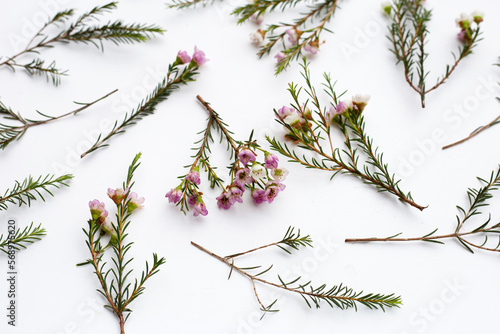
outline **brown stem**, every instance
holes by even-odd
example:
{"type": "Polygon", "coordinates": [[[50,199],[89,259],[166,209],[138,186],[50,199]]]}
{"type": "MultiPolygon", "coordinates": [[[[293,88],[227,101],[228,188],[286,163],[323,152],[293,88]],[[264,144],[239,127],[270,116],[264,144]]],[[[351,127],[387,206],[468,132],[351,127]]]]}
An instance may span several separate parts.
{"type": "Polygon", "coordinates": [[[255,248],[247,251],[230,255],[225,257],[225,259],[232,259],[236,257],[244,255],[255,251],[269,247],[271,247],[279,244],[283,241],[279,241],[274,243],[273,243],[255,248]]]}
{"type": "Polygon", "coordinates": [[[68,113],[55,117],[51,117],[45,120],[35,121],[28,120],[29,123],[25,123],[25,125],[17,127],[13,127],[5,130],[0,130],[0,134],[5,132],[15,130],[13,131],[19,130],[23,131],[28,129],[28,128],[40,125],[49,123],[56,120],[72,115],[75,115],[80,112],[90,107],[100,101],[108,97],[118,91],[118,89],[115,89],[115,90],[96,100],[68,113]]]}
{"type": "MultiPolygon", "coordinates": [[[[286,287],[282,285],[267,281],[259,277],[251,275],[242,269],[236,266],[226,258],[224,258],[214,253],[199,245],[192,241],[191,244],[197,248],[224,263],[244,276],[245,276],[251,280],[253,285],[255,281],[281,289],[286,291],[293,292],[299,294],[303,296],[310,296],[316,298],[334,298],[338,300],[347,300],[359,302],[366,302],[366,300],[361,298],[357,298],[340,296],[333,296],[320,294],[316,294],[311,292],[307,292],[302,290],[286,287]]],[[[254,288],[254,292],[258,301],[262,305],[260,301],[255,289],[254,288]]],[[[263,307],[264,311],[267,308],[263,307]]],[[[373,301],[376,302],[382,302],[380,301],[373,301]]]]}
{"type": "Polygon", "coordinates": [[[469,136],[451,144],[447,145],[442,148],[444,150],[449,148],[460,144],[472,138],[480,133],[485,130],[494,125],[500,120],[500,116],[498,116],[492,121],[486,125],[481,127],[478,129],[472,132],[469,136]]]}
{"type": "Polygon", "coordinates": [[[119,317],[120,325],[120,330],[121,334],[125,334],[125,330],[124,328],[125,324],[125,320],[122,313],[121,315],[120,313],[119,317]]]}
{"type": "MultiPolygon", "coordinates": [[[[497,227],[495,226],[492,227],[475,231],[464,232],[460,233],[457,232],[449,234],[436,236],[417,237],[409,238],[351,238],[345,239],[345,242],[351,243],[364,242],[388,242],[393,241],[397,242],[418,241],[430,241],[440,239],[452,238],[456,238],[461,240],[474,247],[486,250],[493,250],[476,245],[467,241],[463,237],[465,236],[484,232],[488,232],[497,227]]],[[[495,251],[500,251],[499,249],[495,251]]]]}
{"type": "Polygon", "coordinates": [[[224,134],[231,145],[236,154],[237,154],[239,150],[238,147],[227,130],[224,125],[218,117],[214,110],[210,107],[209,103],[208,103],[199,95],[197,95],[197,98],[202,104],[209,112],[211,116],[216,122],[221,130],[224,134]]]}
{"type": "MultiPolygon", "coordinates": [[[[94,267],[95,272],[101,285],[102,290],[107,300],[109,305],[115,314],[119,317],[120,321],[121,334],[124,334],[124,321],[122,311],[121,313],[119,309],[114,303],[113,299],[106,288],[105,279],[102,274],[99,267],[98,258],[99,254],[94,248],[94,242],[92,230],[91,226],[89,236],[90,240],[89,241],[89,248],[91,253],[92,259],[92,263],[94,267]]],[[[96,224],[93,221],[92,224],[96,224]]]]}
{"type": "Polygon", "coordinates": [[[449,78],[451,74],[456,68],[460,61],[466,57],[469,54],[472,47],[475,41],[472,41],[462,53],[460,57],[456,60],[454,64],[448,72],[436,85],[429,89],[425,91],[426,94],[436,89],[441,85],[449,78]]]}

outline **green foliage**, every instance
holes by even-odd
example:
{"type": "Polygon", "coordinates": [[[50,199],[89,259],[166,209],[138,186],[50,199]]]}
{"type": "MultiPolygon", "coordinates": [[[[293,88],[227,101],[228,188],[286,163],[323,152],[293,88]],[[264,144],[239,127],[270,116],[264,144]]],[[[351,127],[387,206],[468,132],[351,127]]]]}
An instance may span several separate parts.
{"type": "Polygon", "coordinates": [[[18,229],[13,233],[4,238],[4,235],[0,235],[0,250],[9,256],[9,250],[12,249],[18,251],[22,249],[26,249],[28,245],[40,240],[42,236],[46,235],[46,231],[41,225],[35,226],[31,222],[31,224],[23,229],[18,229]]]}
{"type": "Polygon", "coordinates": [[[391,42],[392,46],[391,52],[396,56],[397,64],[402,63],[404,67],[405,78],[410,87],[420,95],[422,108],[425,108],[425,95],[441,86],[450,76],[457,66],[460,61],[472,53],[480,39],[481,32],[479,23],[475,29],[470,28],[466,31],[469,36],[469,40],[459,47],[457,53],[451,53],[454,59],[454,63],[446,66],[445,74],[438,78],[436,84],[430,88],[426,88],[427,78],[429,72],[425,70],[425,64],[428,54],[425,49],[429,32],[427,26],[432,16],[432,11],[425,8],[422,0],[394,0],[389,15],[391,22],[389,26],[389,35],[387,36],[391,42]]]}
{"type": "MultiPolygon", "coordinates": [[[[321,0],[310,3],[305,0],[255,0],[248,4],[236,8],[231,14],[238,16],[238,23],[241,24],[247,21],[253,17],[262,17],[267,13],[278,11],[284,12],[289,9],[300,7],[305,9],[304,13],[299,14],[299,16],[291,22],[281,22],[268,24],[266,28],[262,30],[267,40],[260,48],[257,54],[259,58],[261,58],[277,48],[281,47],[281,51],[284,55],[281,60],[276,65],[275,73],[276,75],[287,69],[293,61],[299,60],[303,56],[306,49],[311,46],[318,48],[324,42],[320,42],[321,35],[323,31],[332,32],[325,26],[333,17],[338,6],[339,0],[321,0]],[[289,43],[286,39],[287,35],[286,31],[290,29],[297,32],[298,37],[296,43],[289,43]]],[[[214,3],[214,0],[175,0],[168,7],[181,9],[193,7],[199,4],[205,6],[210,3],[214,3]]]]}
{"type": "Polygon", "coordinates": [[[122,189],[126,189],[126,196],[116,206],[116,224],[113,225],[114,233],[112,232],[111,240],[107,246],[103,246],[101,236],[106,233],[101,226],[103,222],[98,219],[89,219],[88,228],[83,230],[87,238],[86,243],[92,257],[80,265],[91,264],[101,286],[98,291],[107,301],[105,307],[112,311],[119,319],[121,331],[123,334],[125,322],[132,311],[129,305],[144,292],[146,280],[159,272],[159,267],[165,263],[165,259],[153,254],[153,260],[152,264],[146,261],[145,270],[141,272],[141,277],[131,282],[130,277],[133,271],[130,266],[134,258],[127,258],[128,253],[131,249],[134,243],[126,241],[128,235],[127,230],[130,223],[129,195],[134,185],[133,178],[135,172],[139,165],[140,152],[134,158],[128,169],[127,177],[122,189]],[[110,256],[111,265],[106,261],[105,256],[110,256]],[[105,251],[110,247],[112,253],[107,255],[105,251]]]}
{"type": "Polygon", "coordinates": [[[112,137],[125,132],[127,128],[135,124],[144,117],[154,113],[158,104],[168,98],[171,93],[190,82],[195,81],[195,77],[198,73],[198,67],[194,61],[188,66],[183,66],[177,62],[177,60],[169,65],[167,76],[159,83],[152,93],[145,98],[141,102],[133,111],[125,114],[123,121],[119,122],[115,121],[113,128],[108,134],[100,134],[93,146],[81,155],[82,158],[98,149],[110,145],[106,142],[112,137]]]}
{"type": "Polygon", "coordinates": [[[29,206],[31,205],[31,201],[38,199],[45,201],[44,195],[48,194],[54,196],[49,188],[58,188],[61,186],[68,186],[67,182],[73,178],[73,175],[68,174],[57,177],[53,175],[40,176],[36,179],[31,176],[27,177],[23,182],[16,181],[13,187],[6,190],[3,196],[0,197],[0,211],[7,210],[9,204],[17,204],[19,207],[24,205],[29,206]]]}
{"type": "Polygon", "coordinates": [[[102,24],[96,24],[101,20],[101,16],[112,11],[117,8],[117,2],[112,2],[102,6],[98,6],[80,16],[73,22],[68,25],[67,23],[75,14],[74,9],[68,9],[57,13],[43,25],[41,29],[34,35],[28,44],[25,49],[4,61],[0,63],[0,66],[5,65],[15,71],[16,68],[22,68],[30,75],[44,76],[55,85],[60,84],[61,76],[66,75],[67,71],[59,69],[54,60],[47,65],[46,61],[37,57],[41,50],[45,48],[52,48],[57,43],[78,43],[91,44],[104,51],[104,41],[110,41],[116,45],[137,43],[147,41],[157,34],[163,34],[164,30],[154,25],[135,23],[125,23],[119,20],[102,24]],[[22,56],[29,56],[33,56],[32,60],[24,63],[20,63],[16,60],[22,56]],[[58,29],[60,31],[54,34],[45,33],[48,28],[58,29]]]}
{"type": "Polygon", "coordinates": [[[324,75],[324,91],[330,98],[329,107],[322,107],[319,97],[312,83],[307,63],[304,58],[302,74],[306,84],[304,88],[290,82],[288,90],[293,100],[291,107],[299,113],[300,125],[289,124],[279,117],[279,113],[275,110],[277,120],[287,131],[286,137],[297,144],[296,148],[290,148],[288,144],[281,142],[275,138],[268,138],[271,148],[288,158],[292,162],[299,163],[306,167],[332,172],[332,178],[339,173],[346,173],[359,177],[365,183],[373,185],[380,191],[385,191],[397,196],[399,200],[421,210],[425,208],[415,203],[410,192],[406,193],[399,187],[400,181],[389,169],[388,164],[383,161],[383,153],[373,144],[373,140],[366,134],[364,118],[362,111],[365,107],[360,108],[354,105],[341,114],[332,115],[328,108],[336,109],[340,104],[339,100],[345,93],[337,94],[334,88],[335,84],[327,74],[324,75]],[[343,148],[336,147],[330,133],[336,129],[344,136],[343,148]],[[305,103],[301,103],[301,92],[306,92],[307,97],[305,103]],[[304,153],[299,154],[298,151],[312,153],[312,157],[308,158],[304,153]],[[364,160],[359,159],[363,153],[364,160]]]}
{"type": "Polygon", "coordinates": [[[455,238],[469,251],[473,254],[473,248],[496,252],[500,252],[500,223],[491,223],[491,214],[488,214],[488,218],[479,225],[473,228],[468,231],[464,231],[464,226],[475,216],[480,216],[483,214],[480,210],[490,204],[487,201],[493,197],[492,191],[498,190],[500,183],[500,166],[497,170],[492,172],[489,179],[477,178],[483,186],[479,188],[469,188],[467,194],[469,205],[467,209],[457,205],[459,213],[456,217],[457,223],[454,233],[442,235],[437,235],[437,228],[431,232],[421,237],[409,238],[398,238],[401,233],[389,237],[383,238],[346,239],[346,242],[398,241],[422,241],[443,244],[442,239],[455,238]],[[483,243],[468,240],[468,236],[482,237],[483,243]],[[490,235],[499,240],[493,244],[496,246],[488,246],[489,238],[490,235]]]}
{"type": "MultiPolygon", "coordinates": [[[[385,311],[385,308],[398,307],[401,305],[401,297],[393,294],[385,295],[386,294],[357,292],[341,284],[328,288],[326,283],[313,288],[311,281],[304,281],[300,276],[286,281],[278,274],[278,282],[273,282],[266,280],[260,277],[272,270],[272,265],[263,270],[261,266],[254,266],[245,268],[236,266],[233,258],[272,246],[277,246],[284,249],[280,244],[285,244],[298,251],[300,246],[307,247],[312,247],[312,239],[308,236],[304,237],[300,237],[300,231],[295,235],[293,227],[289,227],[283,239],[279,241],[244,252],[224,257],[219,256],[209,251],[203,247],[193,242],[192,245],[223,262],[230,267],[230,278],[232,272],[235,271],[248,278],[252,283],[255,296],[263,312],[263,316],[268,312],[275,312],[279,311],[273,308],[278,301],[276,300],[266,306],[262,303],[256,287],[256,282],[293,293],[299,294],[310,308],[314,307],[319,308],[324,304],[332,308],[336,307],[342,309],[353,308],[357,309],[357,305],[363,305],[371,309],[381,309],[385,311]],[[251,272],[259,271],[255,274],[251,272]]],[[[285,249],[288,254],[292,253],[285,249]]]]}

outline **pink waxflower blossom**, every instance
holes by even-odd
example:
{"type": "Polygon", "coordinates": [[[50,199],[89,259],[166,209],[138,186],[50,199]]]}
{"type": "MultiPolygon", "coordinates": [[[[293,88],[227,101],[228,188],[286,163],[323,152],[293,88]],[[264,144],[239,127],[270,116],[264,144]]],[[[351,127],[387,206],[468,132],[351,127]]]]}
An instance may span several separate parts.
{"type": "Polygon", "coordinates": [[[264,20],[264,14],[262,13],[255,13],[251,15],[250,20],[252,22],[253,22],[258,25],[262,24],[262,23],[264,20]]]}
{"type": "Polygon", "coordinates": [[[99,220],[99,221],[103,220],[108,216],[108,212],[105,208],[105,203],[101,202],[96,199],[93,199],[95,200],[89,202],[89,206],[91,213],[92,219],[95,220],[99,220]]]}
{"type": "Polygon", "coordinates": [[[198,194],[195,194],[195,195],[188,197],[188,204],[193,205],[195,205],[198,197],[198,194]]]}
{"type": "Polygon", "coordinates": [[[201,66],[209,60],[209,59],[206,58],[205,53],[201,50],[199,50],[195,45],[195,51],[193,55],[192,60],[194,62],[199,66],[201,66]]]}
{"type": "Polygon", "coordinates": [[[122,202],[126,195],[128,191],[128,188],[124,190],[125,189],[120,188],[114,189],[108,188],[107,194],[113,201],[116,205],[120,204],[122,202]]]}
{"type": "Polygon", "coordinates": [[[228,191],[228,196],[235,201],[240,203],[244,202],[242,200],[243,193],[244,195],[245,188],[237,184],[233,184],[229,186],[228,191]]]}
{"type": "Polygon", "coordinates": [[[278,182],[281,182],[285,180],[287,175],[289,174],[289,171],[285,168],[276,168],[271,171],[271,175],[274,180],[278,182]]]}
{"type": "Polygon", "coordinates": [[[330,124],[333,120],[337,114],[336,110],[334,106],[330,106],[330,108],[325,113],[325,119],[327,124],[330,124]]]}
{"type": "Polygon", "coordinates": [[[283,108],[278,109],[277,114],[279,119],[282,120],[283,120],[288,116],[295,112],[295,110],[286,106],[281,107],[283,108]]]}
{"type": "Polygon", "coordinates": [[[299,113],[294,110],[294,112],[284,118],[283,121],[284,123],[289,125],[292,127],[298,128],[301,126],[302,120],[303,120],[299,114],[299,113]]]}
{"type": "Polygon", "coordinates": [[[336,113],[340,115],[347,111],[349,109],[349,105],[345,102],[342,101],[338,103],[336,107],[336,113]]]}
{"type": "Polygon", "coordinates": [[[245,165],[250,162],[254,162],[256,159],[256,157],[255,153],[251,150],[247,148],[244,148],[239,152],[238,157],[239,159],[242,164],[245,165]]]}
{"type": "Polygon", "coordinates": [[[195,204],[194,203],[193,214],[194,216],[203,215],[201,216],[206,216],[208,213],[205,203],[203,201],[201,196],[198,196],[198,197],[195,204]]]}
{"type": "Polygon", "coordinates": [[[251,168],[250,170],[250,174],[253,179],[257,182],[258,182],[266,176],[266,169],[262,165],[258,163],[254,163],[251,168]]]}
{"type": "Polygon", "coordinates": [[[316,55],[318,53],[319,49],[319,41],[317,40],[314,41],[309,43],[304,46],[304,50],[312,54],[312,55],[316,55]]]}
{"type": "Polygon", "coordinates": [[[266,199],[265,200],[265,195],[266,191],[261,189],[254,189],[252,192],[252,197],[255,204],[259,204],[263,203],[266,199]]]}
{"type": "Polygon", "coordinates": [[[105,233],[110,235],[111,236],[110,243],[112,244],[116,244],[118,240],[118,237],[116,231],[112,222],[110,218],[109,220],[109,217],[107,217],[102,221],[101,226],[101,230],[105,233]]]}
{"type": "Polygon", "coordinates": [[[279,160],[277,156],[266,152],[265,157],[265,167],[268,169],[273,169],[278,168],[278,164],[279,160]]]}
{"type": "Polygon", "coordinates": [[[288,37],[288,41],[293,45],[296,45],[298,41],[300,36],[299,32],[295,29],[287,29],[285,32],[288,37]]]}
{"type": "Polygon", "coordinates": [[[255,32],[250,34],[250,39],[252,44],[256,46],[260,46],[263,42],[265,37],[265,31],[259,29],[255,32]]]}
{"type": "Polygon", "coordinates": [[[179,187],[170,190],[165,196],[165,197],[169,199],[169,203],[178,203],[182,196],[182,189],[179,187]]]}
{"type": "Polygon", "coordinates": [[[137,193],[133,192],[131,193],[130,193],[127,199],[128,205],[127,203],[128,212],[132,212],[137,209],[140,208],[144,207],[144,203],[145,199],[144,197],[138,197],[137,193]]]}
{"type": "Polygon", "coordinates": [[[242,169],[238,169],[235,175],[234,185],[235,184],[243,187],[244,186],[252,182],[252,179],[250,174],[250,170],[248,168],[244,168],[242,169]]]}
{"type": "Polygon", "coordinates": [[[264,198],[268,203],[272,203],[279,193],[280,192],[284,190],[286,186],[285,185],[278,182],[268,182],[264,196],[264,198]]]}
{"type": "Polygon", "coordinates": [[[217,200],[217,204],[220,209],[224,209],[227,210],[231,208],[235,201],[232,199],[230,197],[229,193],[225,191],[220,196],[216,198],[217,200]]]}
{"type": "Polygon", "coordinates": [[[470,41],[470,39],[468,35],[466,30],[461,30],[457,35],[458,40],[462,43],[465,44],[469,43],[470,41]]]}
{"type": "Polygon", "coordinates": [[[277,59],[277,63],[279,64],[286,58],[286,54],[282,52],[279,52],[273,57],[277,59]]]}
{"type": "Polygon", "coordinates": [[[195,184],[196,185],[200,185],[201,181],[199,173],[199,167],[194,167],[194,168],[190,170],[188,174],[185,176],[186,180],[195,184]]]}
{"type": "Polygon", "coordinates": [[[186,51],[179,51],[177,55],[177,57],[176,62],[180,64],[187,64],[191,62],[191,58],[186,51]]]}
{"type": "Polygon", "coordinates": [[[356,106],[359,112],[362,112],[370,99],[370,95],[366,94],[357,94],[352,97],[352,102],[354,106],[356,106]]]}

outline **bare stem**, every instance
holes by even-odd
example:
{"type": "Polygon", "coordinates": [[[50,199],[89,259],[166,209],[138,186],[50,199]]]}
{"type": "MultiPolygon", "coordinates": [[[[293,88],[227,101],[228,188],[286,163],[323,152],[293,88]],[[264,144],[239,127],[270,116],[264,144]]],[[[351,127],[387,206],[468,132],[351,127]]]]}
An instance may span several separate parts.
{"type": "Polygon", "coordinates": [[[451,144],[447,145],[442,148],[444,150],[460,144],[474,137],[480,133],[494,125],[500,120],[500,116],[498,116],[492,121],[486,125],[481,127],[478,129],[472,132],[469,136],[451,144]]]}

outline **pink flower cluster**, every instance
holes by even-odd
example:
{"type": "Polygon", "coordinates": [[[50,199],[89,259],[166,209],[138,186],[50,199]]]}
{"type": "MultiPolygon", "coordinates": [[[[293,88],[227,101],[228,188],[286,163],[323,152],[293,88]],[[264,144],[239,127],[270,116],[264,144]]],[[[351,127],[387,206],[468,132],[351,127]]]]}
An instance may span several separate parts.
{"type": "Polygon", "coordinates": [[[173,203],[178,204],[182,199],[184,195],[183,186],[185,184],[187,189],[192,189],[190,194],[186,202],[193,208],[193,212],[194,216],[203,215],[201,216],[206,216],[208,213],[206,206],[202,198],[202,193],[197,191],[194,187],[200,185],[201,181],[199,171],[199,167],[195,165],[188,173],[184,178],[184,179],[179,186],[170,190],[165,196],[169,201],[169,203],[173,203]]]}
{"type": "Polygon", "coordinates": [[[280,182],[285,180],[288,171],[283,168],[278,168],[278,164],[279,160],[277,156],[268,152],[264,151],[264,163],[257,162],[257,155],[251,148],[245,147],[238,154],[237,166],[240,167],[235,168],[233,181],[217,199],[217,203],[219,208],[227,210],[236,203],[243,203],[243,195],[247,186],[251,190],[252,198],[256,204],[260,204],[266,201],[270,204],[281,190],[282,192],[286,186],[280,182]]]}
{"type": "Polygon", "coordinates": [[[135,210],[144,206],[144,201],[145,201],[144,197],[140,197],[134,192],[129,193],[129,188],[124,189],[120,188],[114,189],[108,188],[107,194],[113,201],[117,205],[118,205],[124,202],[127,206],[128,212],[132,212],[135,210]]]}
{"type": "Polygon", "coordinates": [[[475,11],[470,14],[462,13],[456,20],[457,26],[462,30],[458,34],[458,38],[463,44],[468,45],[472,42],[473,35],[478,28],[479,24],[483,21],[484,17],[484,13],[480,11],[475,11]]]}
{"type": "MultiPolygon", "coordinates": [[[[117,237],[115,229],[111,220],[108,216],[108,212],[105,208],[105,203],[95,199],[89,202],[89,207],[91,214],[92,220],[98,224],[103,232],[111,236],[111,242],[115,242],[117,237]]],[[[117,206],[126,203],[128,212],[130,213],[135,210],[144,206],[143,204],[145,200],[143,197],[139,197],[135,192],[129,193],[129,190],[120,188],[114,189],[108,188],[107,194],[117,206]]]]}
{"type": "Polygon", "coordinates": [[[201,50],[200,50],[195,46],[193,55],[192,57],[185,51],[180,51],[178,52],[176,60],[174,64],[176,65],[187,64],[191,67],[197,66],[201,66],[206,63],[209,59],[206,58],[205,53],[201,50]]]}

